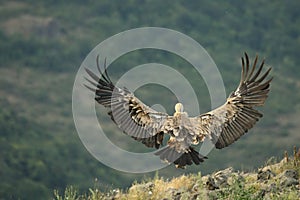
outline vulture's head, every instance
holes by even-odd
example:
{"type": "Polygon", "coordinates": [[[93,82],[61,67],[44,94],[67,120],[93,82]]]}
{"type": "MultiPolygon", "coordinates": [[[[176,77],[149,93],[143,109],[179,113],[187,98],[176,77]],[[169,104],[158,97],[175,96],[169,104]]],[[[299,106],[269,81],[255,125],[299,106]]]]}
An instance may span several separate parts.
{"type": "Polygon", "coordinates": [[[180,113],[183,112],[184,108],[182,104],[181,103],[177,103],[175,106],[175,109],[176,113],[180,113]]]}

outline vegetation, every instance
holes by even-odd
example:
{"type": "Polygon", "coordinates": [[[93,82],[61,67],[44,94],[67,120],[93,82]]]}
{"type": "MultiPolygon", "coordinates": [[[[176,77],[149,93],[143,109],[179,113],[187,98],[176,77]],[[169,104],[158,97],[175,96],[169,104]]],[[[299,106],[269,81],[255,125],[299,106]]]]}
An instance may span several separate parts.
{"type": "MultiPolygon", "coordinates": [[[[66,190],[66,195],[80,197],[85,192],[90,199],[106,195],[106,191],[117,193],[111,188],[120,188],[121,195],[133,182],[150,179],[154,184],[158,183],[175,184],[176,180],[184,181],[197,178],[192,175],[201,171],[202,176],[230,166],[239,169],[250,171],[261,165],[270,156],[279,157],[284,150],[299,144],[300,85],[299,78],[300,22],[299,1],[251,1],[241,2],[235,1],[217,2],[205,0],[200,2],[194,1],[144,1],[129,0],[125,2],[104,0],[100,1],[65,1],[45,0],[39,1],[25,0],[21,1],[0,0],[0,165],[0,199],[49,199],[53,197],[53,189],[57,191],[56,198],[68,198],[60,196],[68,185],[74,185],[66,190]],[[154,173],[138,174],[129,174],[111,169],[100,163],[88,153],[77,135],[73,122],[71,97],[74,78],[81,63],[87,55],[98,43],[115,34],[132,28],[148,26],[163,27],[179,31],[195,39],[207,50],[218,66],[223,78],[228,93],[233,90],[239,80],[240,62],[237,58],[247,51],[252,58],[256,53],[266,58],[266,64],[273,67],[272,75],[275,77],[272,83],[271,94],[263,109],[264,117],[252,131],[230,147],[221,151],[213,151],[208,155],[209,159],[199,166],[191,167],[184,171],[178,170],[171,166],[159,171],[156,179],[154,173]],[[191,174],[186,177],[181,174],[191,174]],[[89,190],[95,184],[95,189],[89,190]]],[[[128,53],[112,63],[109,73],[115,80],[128,70],[139,64],[153,62],[165,64],[175,68],[190,80],[199,100],[201,112],[210,110],[209,93],[201,76],[195,73],[190,65],[176,55],[152,49],[147,49],[128,53]]],[[[170,113],[174,111],[172,105],[176,101],[168,89],[151,85],[137,89],[137,94],[143,97],[143,101],[150,105],[162,103],[170,113]]],[[[140,152],[145,149],[143,145],[122,134],[115,128],[106,115],[98,115],[111,141],[126,150],[140,152]]],[[[224,198],[235,193],[239,188],[244,191],[244,182],[237,181],[233,190],[223,190],[224,198]]],[[[245,196],[256,188],[246,188],[245,196]]]]}
{"type": "Polygon", "coordinates": [[[300,173],[300,154],[293,157],[294,158],[285,157],[281,162],[269,164],[253,172],[232,172],[220,174],[227,170],[225,170],[202,177],[200,173],[198,175],[194,174],[185,175],[169,180],[165,180],[162,178],[156,177],[152,180],[148,180],[141,183],[134,183],[126,192],[119,189],[114,189],[107,192],[102,192],[97,188],[90,189],[86,195],[82,195],[78,194],[78,190],[71,186],[66,189],[63,196],[56,191],[54,192],[56,200],[79,200],[87,199],[91,200],[114,199],[149,199],[153,200],[158,199],[218,199],[222,200],[231,199],[240,200],[245,199],[249,200],[268,199],[285,199],[294,200],[299,199],[300,195],[298,178],[300,173]],[[294,184],[287,184],[287,178],[281,175],[288,171],[296,172],[295,178],[287,177],[295,180],[294,184]],[[207,177],[213,177],[217,181],[223,178],[224,181],[215,185],[219,188],[211,188],[207,177]],[[270,172],[269,176],[262,176],[262,173],[270,172]]]}

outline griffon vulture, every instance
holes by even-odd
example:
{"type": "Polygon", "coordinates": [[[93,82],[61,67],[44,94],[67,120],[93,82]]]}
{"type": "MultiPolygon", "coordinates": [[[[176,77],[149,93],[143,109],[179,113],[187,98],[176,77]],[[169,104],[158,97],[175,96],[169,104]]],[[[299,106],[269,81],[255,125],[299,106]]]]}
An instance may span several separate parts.
{"type": "Polygon", "coordinates": [[[84,85],[94,92],[96,101],[108,109],[108,114],[111,118],[122,131],[136,140],[141,142],[148,147],[154,147],[160,149],[154,154],[159,156],[161,160],[165,161],[169,163],[174,163],[176,167],[183,168],[194,163],[197,165],[205,160],[207,157],[200,154],[193,146],[204,141],[205,138],[209,138],[217,149],[221,149],[231,144],[237,140],[249,130],[263,115],[254,108],[263,105],[268,96],[270,85],[272,78],[266,79],[271,69],[270,68],[263,73],[264,60],[256,70],[258,58],[257,55],[251,67],[248,56],[245,52],[245,58],[242,58],[242,69],[240,82],[236,90],[231,93],[223,105],[211,111],[195,117],[189,117],[182,104],[178,102],[175,106],[175,113],[171,116],[166,113],[158,112],[146,105],[125,87],[121,89],[115,86],[110,79],[107,73],[106,66],[106,62],[104,62],[104,71],[100,70],[99,61],[99,57],[97,57],[97,67],[100,73],[100,79],[93,72],[86,68],[86,71],[93,80],[86,79],[92,86],[84,85]],[[169,139],[166,145],[162,148],[164,136],[169,133],[169,139]]]}

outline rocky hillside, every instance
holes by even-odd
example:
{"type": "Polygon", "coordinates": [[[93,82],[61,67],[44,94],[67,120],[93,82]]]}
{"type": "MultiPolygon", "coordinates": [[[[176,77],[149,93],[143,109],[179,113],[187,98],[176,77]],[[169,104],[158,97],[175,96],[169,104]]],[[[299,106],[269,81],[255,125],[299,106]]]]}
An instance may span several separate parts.
{"type": "Polygon", "coordinates": [[[285,157],[280,162],[276,162],[274,158],[269,159],[264,167],[262,167],[253,172],[249,172],[237,171],[232,168],[228,168],[205,176],[191,174],[178,177],[171,180],[166,180],[157,176],[152,180],[145,181],[141,183],[135,183],[126,191],[115,189],[108,192],[101,192],[96,188],[90,189],[89,194],[83,195],[77,194],[77,190],[72,187],[67,188],[64,195],[60,196],[57,191],[54,191],[56,200],[73,199],[87,199],[91,200],[106,199],[111,200],[116,199],[160,199],[169,200],[173,199],[177,200],[202,199],[255,199],[288,199],[292,200],[296,199],[300,199],[300,186],[299,182],[300,170],[300,150],[294,149],[294,155],[290,157],[285,151],[285,157]]]}

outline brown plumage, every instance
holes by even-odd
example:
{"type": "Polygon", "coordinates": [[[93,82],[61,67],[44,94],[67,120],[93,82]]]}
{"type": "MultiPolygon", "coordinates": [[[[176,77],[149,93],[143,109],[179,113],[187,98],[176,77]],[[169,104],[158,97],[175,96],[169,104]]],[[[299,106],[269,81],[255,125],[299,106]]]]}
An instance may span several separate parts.
{"type": "Polygon", "coordinates": [[[271,68],[262,74],[264,60],[256,71],[258,57],[256,56],[251,68],[248,56],[245,52],[245,58],[242,58],[242,70],[240,82],[236,90],[229,95],[225,104],[207,113],[194,117],[189,117],[187,113],[183,111],[183,104],[177,103],[175,107],[175,112],[173,116],[169,116],[168,114],[155,111],[143,103],[137,98],[126,88],[122,89],[114,86],[109,77],[106,70],[106,62],[104,62],[104,72],[101,72],[97,56],[97,66],[101,75],[99,79],[93,72],[88,69],[86,71],[94,81],[87,79],[94,87],[85,86],[95,93],[95,100],[100,104],[106,107],[111,118],[122,131],[136,140],[141,142],[148,147],[162,148],[156,152],[159,157],[166,162],[173,163],[178,167],[182,168],[193,163],[198,164],[204,161],[206,157],[200,154],[192,146],[208,138],[214,143],[216,148],[221,149],[231,144],[252,128],[262,115],[254,107],[263,105],[268,95],[271,79],[266,80],[271,68]],[[171,135],[166,146],[162,147],[162,144],[165,134],[171,135]]]}

